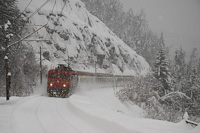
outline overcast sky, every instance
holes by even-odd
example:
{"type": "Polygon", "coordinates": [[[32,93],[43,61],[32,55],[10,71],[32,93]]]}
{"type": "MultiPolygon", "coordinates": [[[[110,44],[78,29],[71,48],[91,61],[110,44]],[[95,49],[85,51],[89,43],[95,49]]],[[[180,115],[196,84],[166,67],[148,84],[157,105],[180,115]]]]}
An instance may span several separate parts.
{"type": "Polygon", "coordinates": [[[125,10],[132,8],[136,13],[143,9],[145,10],[147,20],[150,27],[153,31],[159,34],[162,30],[163,31],[166,43],[166,45],[170,46],[170,50],[173,50],[181,46],[188,52],[190,52],[193,47],[199,48],[197,49],[200,50],[200,0],[119,0],[123,3],[125,10]]]}

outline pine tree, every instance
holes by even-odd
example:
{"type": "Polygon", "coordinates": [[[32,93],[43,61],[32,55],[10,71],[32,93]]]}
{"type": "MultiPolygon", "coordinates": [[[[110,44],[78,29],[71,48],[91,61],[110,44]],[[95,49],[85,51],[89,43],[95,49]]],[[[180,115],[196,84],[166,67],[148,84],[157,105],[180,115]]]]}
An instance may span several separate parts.
{"type": "MultiPolygon", "coordinates": [[[[18,34],[19,29],[18,24],[20,19],[16,19],[16,18],[19,14],[19,12],[18,8],[16,8],[15,0],[0,0],[0,74],[1,72],[0,79],[0,83],[3,84],[5,80],[3,79],[5,79],[4,60],[6,49],[6,42],[8,42],[9,38],[5,36],[12,35],[10,34],[16,35],[17,32],[18,34]]],[[[2,87],[1,90],[3,90],[2,87]]],[[[2,86],[1,84],[0,86],[2,86]]]]}
{"type": "Polygon", "coordinates": [[[154,76],[160,81],[164,88],[164,90],[161,90],[162,95],[164,95],[169,91],[171,90],[170,85],[171,87],[171,77],[168,64],[166,57],[165,48],[165,43],[163,35],[163,34],[162,32],[159,40],[160,47],[161,47],[159,51],[158,52],[158,53],[155,64],[154,72],[154,76]]]}
{"type": "Polygon", "coordinates": [[[197,59],[197,55],[198,53],[197,48],[193,48],[192,51],[192,53],[191,53],[187,67],[187,77],[190,77],[192,70],[194,67],[197,67],[197,62],[198,64],[197,59]]]}
{"type": "Polygon", "coordinates": [[[196,61],[198,62],[197,67],[197,72],[199,79],[200,77],[200,56],[199,59],[196,61]]]}
{"type": "Polygon", "coordinates": [[[0,41],[1,45],[5,44],[5,40],[3,39],[6,38],[1,35],[4,35],[5,37],[5,33],[11,33],[15,35],[14,37],[17,37],[21,30],[23,23],[22,25],[23,21],[21,17],[20,18],[20,13],[19,9],[18,9],[16,4],[16,0],[0,0],[0,25],[2,26],[7,22],[9,21],[10,23],[10,25],[7,31],[4,31],[3,26],[0,31],[0,36],[4,38],[1,38],[0,41]]]}
{"type": "Polygon", "coordinates": [[[169,92],[170,88],[170,80],[171,82],[170,73],[168,67],[167,61],[166,60],[165,53],[164,49],[160,49],[160,51],[158,53],[155,65],[154,74],[154,75],[162,84],[164,88],[164,90],[162,90],[165,95],[166,93],[167,89],[169,92]]]}
{"type": "Polygon", "coordinates": [[[198,70],[198,59],[197,55],[198,56],[197,50],[195,47],[192,51],[191,56],[190,54],[190,59],[187,66],[187,77],[188,81],[189,81],[187,86],[189,87],[185,89],[187,89],[187,94],[188,92],[191,94],[188,94],[191,98],[192,99],[195,101],[196,100],[198,96],[196,96],[194,95],[196,94],[198,95],[199,93],[199,88],[200,90],[199,85],[198,70]]]}
{"type": "MultiPolygon", "coordinates": [[[[36,64],[34,52],[32,51],[32,47],[28,46],[26,46],[20,42],[15,45],[12,45],[8,50],[9,66],[9,70],[11,73],[11,95],[19,95],[17,96],[29,95],[32,91],[32,87],[34,84],[38,69],[38,65],[36,64]]],[[[0,76],[1,86],[6,86],[1,84],[5,84],[5,73],[4,62],[6,43],[6,35],[11,34],[13,34],[13,37],[9,39],[8,45],[13,42],[20,39],[20,36],[23,36],[22,33],[23,28],[25,23],[22,18],[19,10],[16,5],[16,1],[14,0],[0,0],[0,53],[0,71],[1,75],[0,76]],[[9,23],[8,22],[10,23],[9,27],[5,30],[5,23],[9,23]]],[[[3,91],[5,91],[5,88],[0,88],[0,95],[4,95],[3,91]]]]}
{"type": "Polygon", "coordinates": [[[173,79],[174,79],[173,82],[174,80],[175,89],[178,89],[180,92],[181,87],[180,89],[181,84],[184,80],[186,77],[186,64],[185,57],[185,53],[181,47],[180,49],[175,51],[175,53],[172,65],[171,67],[173,79]]]}
{"type": "MultiPolygon", "coordinates": [[[[0,0],[0,50],[2,50],[6,48],[6,35],[12,34],[13,36],[11,40],[8,41],[12,41],[11,42],[17,39],[19,39],[20,34],[23,26],[24,25],[24,21],[23,20],[20,16],[20,12],[18,8],[17,9],[16,1],[14,0],[0,0]],[[8,23],[7,24],[7,25],[4,24],[8,23]]],[[[2,53],[1,55],[3,56],[2,53]]]]}

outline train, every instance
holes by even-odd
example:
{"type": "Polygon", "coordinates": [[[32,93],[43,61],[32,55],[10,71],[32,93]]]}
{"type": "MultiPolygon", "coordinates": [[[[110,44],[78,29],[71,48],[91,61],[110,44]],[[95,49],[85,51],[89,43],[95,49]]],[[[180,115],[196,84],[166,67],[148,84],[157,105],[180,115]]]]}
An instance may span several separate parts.
{"type": "Polygon", "coordinates": [[[48,96],[53,97],[64,97],[62,98],[68,97],[72,94],[73,94],[78,85],[79,82],[87,84],[92,84],[104,86],[109,86],[117,82],[119,83],[119,81],[124,83],[129,81],[134,77],[132,76],[128,76],[116,75],[104,73],[95,73],[79,71],[75,71],[70,68],[72,67],[67,66],[64,64],[58,64],[58,66],[54,69],[52,69],[48,71],[47,90],[48,96]]]}
{"type": "Polygon", "coordinates": [[[54,69],[49,70],[48,72],[47,89],[48,96],[53,97],[61,97],[66,98],[64,97],[69,97],[69,95],[73,93],[74,89],[77,87],[78,81],[78,73],[75,71],[71,69],[72,68],[63,64],[58,64],[58,66],[54,69]]]}

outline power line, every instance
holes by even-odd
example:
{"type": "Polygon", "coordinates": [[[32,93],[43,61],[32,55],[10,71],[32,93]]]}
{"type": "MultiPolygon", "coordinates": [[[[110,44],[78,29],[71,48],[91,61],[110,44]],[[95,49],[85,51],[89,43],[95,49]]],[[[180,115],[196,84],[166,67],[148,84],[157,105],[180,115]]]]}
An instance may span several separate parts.
{"type": "Polygon", "coordinates": [[[38,40],[40,39],[36,40],[38,39],[34,40],[21,40],[24,41],[30,41],[28,42],[34,41],[41,42],[45,41],[48,42],[49,40],[42,39],[38,40]]]}
{"type": "MultiPolygon", "coordinates": [[[[59,17],[57,18],[57,22],[61,16],[61,15],[63,11],[67,1],[66,0],[61,10],[59,17]]],[[[56,26],[54,25],[53,31],[55,31],[56,26]]],[[[52,38],[52,35],[50,35],[50,38],[52,38]]],[[[57,6],[56,5],[56,7],[57,7],[57,6]]]]}
{"type": "Polygon", "coordinates": [[[55,1],[55,2],[52,9],[51,13],[53,13],[54,8],[56,4],[56,0],[55,1]]]}
{"type": "MultiPolygon", "coordinates": [[[[15,44],[21,41],[37,41],[37,40],[24,40],[41,29],[46,26],[47,26],[48,22],[49,22],[50,18],[49,18],[46,24],[41,27],[32,33],[19,40],[8,46],[9,47],[10,47],[15,44]]],[[[42,5],[30,16],[29,16],[28,20],[29,19],[35,15],[43,6],[49,2],[49,0],[48,0],[42,5]]],[[[60,57],[63,58],[66,63],[67,63],[66,59],[60,54],[58,50],[53,47],[54,46],[48,45],[51,46],[60,57]]],[[[60,14],[61,14],[62,14],[63,11],[67,1],[66,0],[61,10],[60,14]]],[[[51,33],[47,32],[49,35],[51,40],[56,44],[57,44],[50,34],[51,33]]],[[[55,1],[55,2],[52,9],[51,13],[53,13],[56,3],[56,0],[55,1]]],[[[59,16],[57,20],[62,16],[60,15],[59,16]]],[[[56,27],[57,26],[54,26],[54,31],[56,27]]],[[[67,52],[68,55],[68,50],[66,46],[67,52]]],[[[39,41],[41,40],[38,40],[38,42],[39,41]]],[[[47,41],[49,40],[44,40],[47,41]]]]}
{"type": "Polygon", "coordinates": [[[13,43],[6,47],[8,48],[18,43],[19,42],[20,42],[29,37],[35,33],[40,30],[48,24],[46,24],[44,25],[35,31],[29,34],[23,38],[13,43]]]}
{"type": "MultiPolygon", "coordinates": [[[[59,16],[57,20],[59,20],[59,18],[60,18],[66,4],[67,0],[64,2],[64,4],[62,8],[59,16]]],[[[66,45],[65,44],[67,51],[68,61],[68,63],[64,57],[63,57],[58,53],[64,60],[65,62],[69,64],[69,58],[68,49],[66,45]]],[[[51,39],[55,42],[53,43],[56,43],[52,37],[51,35],[51,39]]],[[[54,30],[55,32],[55,27],[57,26],[54,26],[54,30]]],[[[56,51],[58,51],[57,49],[56,51]]]]}
{"type": "Polygon", "coordinates": [[[19,18],[28,7],[31,3],[33,1],[31,0],[25,8],[15,19],[15,20],[19,18]]]}
{"type": "Polygon", "coordinates": [[[39,10],[45,6],[50,0],[48,0],[40,6],[36,11],[32,13],[33,14],[29,16],[28,19],[32,18],[35,14],[39,12],[39,10]]]}
{"type": "MultiPolygon", "coordinates": [[[[57,49],[56,49],[52,46],[50,45],[56,52],[61,58],[63,58],[66,63],[67,63],[66,59],[59,53],[57,49]]],[[[49,32],[47,32],[49,35],[51,40],[56,44],[57,44],[55,40],[52,38],[52,33],[51,36],[49,32]]],[[[61,15],[63,11],[67,1],[65,1],[60,13],[61,15]]],[[[57,1],[55,1],[52,11],[53,12],[56,2],[57,1]]],[[[57,20],[59,20],[59,19],[61,16],[60,14],[57,20]]],[[[53,30],[54,28],[54,32],[56,27],[55,24],[53,30]]],[[[68,50],[66,46],[67,52],[68,55],[68,50]]],[[[48,22],[50,19],[49,17],[49,19],[48,22]]]]}
{"type": "Polygon", "coordinates": [[[34,27],[39,26],[40,27],[44,25],[25,25],[28,26],[36,26],[34,27]]]}
{"type": "Polygon", "coordinates": [[[61,15],[63,11],[66,4],[67,0],[65,0],[64,4],[61,10],[60,15],[61,15]]]}
{"type": "MultiPolygon", "coordinates": [[[[39,12],[39,10],[45,6],[50,0],[48,0],[40,6],[34,13],[31,13],[33,14],[26,18],[28,19],[24,21],[26,22],[38,12],[39,12]]],[[[23,12],[17,17],[16,17],[15,21],[20,15],[21,17],[21,14],[27,9],[30,4],[31,4],[32,0],[31,0],[26,7],[23,12]]],[[[42,28],[44,26],[43,24],[42,28]]],[[[23,28],[22,31],[24,28],[23,26],[23,28]]],[[[21,38],[20,40],[22,41],[21,38]]],[[[34,33],[35,33],[35,32],[34,31],[34,33]]]]}
{"type": "MultiPolygon", "coordinates": [[[[56,4],[56,0],[55,1],[55,2],[53,6],[52,10],[50,14],[52,14],[54,10],[54,8],[56,4]]],[[[48,23],[50,19],[50,17],[47,22],[47,25],[48,23]]]]}
{"type": "Polygon", "coordinates": [[[23,11],[22,13],[27,9],[30,4],[31,4],[32,0],[31,0],[23,11]]]}
{"type": "MultiPolygon", "coordinates": [[[[50,45],[48,46],[52,47],[59,56],[64,59],[65,62],[67,63],[66,59],[58,52],[59,51],[52,46],[50,45]]],[[[47,32],[49,35],[51,40],[56,44],[57,44],[53,38],[52,39],[52,35],[49,34],[51,33],[47,32]]],[[[52,9],[51,13],[53,13],[56,3],[56,0],[55,1],[55,2],[52,9]]],[[[64,4],[64,5],[61,10],[61,14],[63,12],[64,8],[65,4],[66,6],[66,0],[64,4]]],[[[49,18],[46,25],[44,26],[43,25],[40,29],[43,27],[44,27],[47,25],[50,19],[51,18],[49,18]]],[[[33,33],[35,33],[39,30],[38,28],[38,30],[33,33]]],[[[55,29],[56,25],[55,27],[54,25],[54,31],[55,29]]],[[[25,37],[24,39],[26,39],[25,37]]],[[[27,41],[29,41],[28,39],[27,41]]],[[[59,17],[60,19],[60,16],[59,17]]],[[[31,40],[30,39],[30,41],[31,41],[31,40]]],[[[36,41],[37,41],[37,40],[36,39],[36,41]]]]}
{"type": "MultiPolygon", "coordinates": [[[[48,24],[49,20],[48,21],[45,25],[44,25],[40,27],[40,28],[33,32],[24,37],[17,41],[9,45],[8,48],[18,43],[19,42],[23,41],[24,40],[29,37],[35,33],[40,30],[48,24]]],[[[33,15],[35,14],[45,5],[51,0],[48,0],[42,5],[34,12],[34,14],[33,14],[32,15],[31,17],[33,17],[33,15]],[[37,11],[37,12],[36,13],[36,11],[37,11]]],[[[56,0],[53,6],[51,14],[53,12],[56,2],[56,0]]],[[[27,6],[30,5],[31,2],[29,2],[29,4],[26,6],[29,7],[27,6]]],[[[33,41],[32,39],[31,41],[33,41]]],[[[33,0],[31,0],[31,1],[32,1],[33,0]]],[[[37,41],[37,40],[36,39],[36,41],[37,41]]]]}

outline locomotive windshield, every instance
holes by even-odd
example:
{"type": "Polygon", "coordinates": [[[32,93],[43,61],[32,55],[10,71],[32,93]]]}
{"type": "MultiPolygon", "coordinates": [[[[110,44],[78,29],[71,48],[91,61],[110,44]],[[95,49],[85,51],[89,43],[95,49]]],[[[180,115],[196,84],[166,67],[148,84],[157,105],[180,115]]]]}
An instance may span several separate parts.
{"type": "Polygon", "coordinates": [[[60,74],[60,78],[63,79],[68,79],[69,78],[69,74],[60,74]]]}
{"type": "Polygon", "coordinates": [[[48,78],[57,78],[58,76],[58,74],[56,73],[49,73],[48,76],[48,78]]]}

